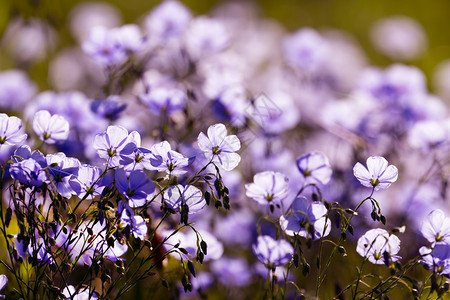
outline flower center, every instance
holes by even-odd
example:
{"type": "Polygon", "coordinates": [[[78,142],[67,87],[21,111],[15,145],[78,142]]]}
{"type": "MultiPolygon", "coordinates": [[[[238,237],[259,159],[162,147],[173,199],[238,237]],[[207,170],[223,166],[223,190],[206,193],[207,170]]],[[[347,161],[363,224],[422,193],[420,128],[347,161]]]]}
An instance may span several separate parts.
{"type": "Polygon", "coordinates": [[[212,151],[213,155],[217,155],[221,153],[221,149],[220,151],[219,146],[216,146],[212,148],[212,151]]]}
{"type": "Polygon", "coordinates": [[[6,141],[6,136],[4,137],[0,137],[0,144],[4,144],[6,141]]]}
{"type": "Polygon", "coordinates": [[[108,156],[113,157],[116,155],[116,150],[112,148],[110,148],[109,150],[108,148],[107,154],[108,152],[108,156]]]}
{"type": "Polygon", "coordinates": [[[378,178],[374,180],[372,177],[371,182],[372,186],[374,187],[378,185],[379,183],[379,182],[378,178]]]}

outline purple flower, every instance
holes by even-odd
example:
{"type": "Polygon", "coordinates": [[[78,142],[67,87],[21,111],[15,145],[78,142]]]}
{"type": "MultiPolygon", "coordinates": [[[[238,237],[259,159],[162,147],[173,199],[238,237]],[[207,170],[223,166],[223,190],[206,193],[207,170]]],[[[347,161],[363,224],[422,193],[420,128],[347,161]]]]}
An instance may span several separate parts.
{"type": "Polygon", "coordinates": [[[409,134],[408,139],[409,144],[415,148],[422,149],[420,150],[428,151],[440,146],[449,141],[450,137],[450,128],[445,122],[433,121],[420,121],[415,124],[410,130],[409,134]]]}
{"type": "Polygon", "coordinates": [[[176,112],[183,110],[185,106],[186,102],[186,93],[180,89],[174,88],[158,87],[153,89],[152,89],[146,94],[140,95],[140,100],[145,104],[146,104],[151,112],[157,115],[171,115],[176,112]]]}
{"type": "Polygon", "coordinates": [[[317,183],[322,184],[326,184],[329,182],[332,175],[332,170],[327,157],[323,154],[319,152],[312,152],[297,158],[297,166],[300,172],[304,179],[304,184],[313,184],[317,183]]]}
{"type": "Polygon", "coordinates": [[[72,232],[70,241],[66,239],[63,245],[69,252],[73,259],[78,258],[77,263],[82,264],[91,265],[94,257],[100,253],[112,261],[116,261],[121,256],[128,250],[127,244],[122,244],[115,238],[111,247],[106,239],[107,232],[105,224],[101,222],[97,222],[93,225],[93,221],[88,221],[81,224],[76,232],[72,232]],[[92,230],[93,234],[89,234],[88,228],[92,230]]]}
{"type": "Polygon", "coordinates": [[[18,109],[22,107],[27,101],[33,97],[36,92],[36,85],[31,81],[26,73],[20,70],[9,70],[0,72],[0,106],[4,108],[13,109],[18,109]]]}
{"type": "Polygon", "coordinates": [[[300,118],[300,114],[299,111],[290,95],[281,91],[275,91],[270,94],[270,98],[264,94],[260,94],[255,100],[251,112],[252,120],[263,129],[266,134],[271,135],[275,135],[280,134],[287,130],[294,128],[297,124],[300,118]]]}
{"type": "Polygon", "coordinates": [[[169,0],[163,2],[154,8],[145,21],[146,27],[149,32],[149,36],[156,37],[161,39],[177,37],[183,33],[187,27],[192,17],[191,13],[180,1],[169,0]]]}
{"type": "Polygon", "coordinates": [[[12,178],[17,180],[21,183],[25,185],[34,186],[40,186],[46,181],[47,177],[43,168],[43,163],[36,160],[32,158],[29,158],[15,163],[11,165],[9,171],[12,178]]]}
{"type": "Polygon", "coordinates": [[[216,275],[220,282],[225,286],[231,287],[235,286],[237,287],[241,287],[245,286],[251,282],[252,276],[249,266],[246,260],[242,258],[237,258],[223,257],[217,260],[216,260],[211,263],[211,269],[216,275]]]}
{"type": "MultiPolygon", "coordinates": [[[[171,247],[178,245],[177,249],[178,248],[183,248],[188,251],[188,255],[191,259],[195,257],[198,247],[199,243],[197,234],[193,231],[189,231],[189,232],[185,234],[179,231],[175,233],[171,231],[166,231],[162,234],[168,238],[165,243],[165,247],[169,249],[174,249],[176,253],[172,252],[171,255],[175,258],[180,259],[180,255],[184,255],[176,249],[171,247]]],[[[207,246],[207,253],[204,258],[204,262],[218,259],[223,256],[224,248],[221,242],[217,240],[215,236],[209,232],[204,230],[197,230],[201,238],[206,242],[207,246]]]]}
{"type": "Polygon", "coordinates": [[[170,144],[166,141],[164,141],[154,145],[150,148],[151,153],[150,158],[150,163],[153,169],[155,169],[160,172],[165,172],[172,175],[176,176],[184,174],[188,171],[184,169],[190,164],[190,159],[179,153],[171,149],[170,144]]]}
{"type": "Polygon", "coordinates": [[[78,170],[81,165],[78,159],[67,157],[64,153],[60,152],[59,153],[46,155],[46,159],[48,167],[47,169],[49,176],[48,183],[49,181],[51,187],[55,186],[57,191],[61,195],[66,198],[70,198],[74,192],[69,183],[70,175],[78,175],[78,170]]]}
{"type": "Polygon", "coordinates": [[[129,205],[133,208],[140,207],[147,204],[151,200],[154,195],[156,186],[154,182],[149,178],[145,172],[140,170],[136,170],[131,172],[128,178],[124,169],[117,169],[115,172],[115,183],[117,188],[119,192],[129,200],[129,205]]]}
{"type": "Polygon", "coordinates": [[[207,132],[208,136],[201,132],[198,137],[198,143],[199,147],[204,153],[207,159],[219,164],[224,170],[229,171],[235,168],[239,163],[241,158],[240,155],[234,152],[239,150],[241,146],[238,137],[234,135],[227,136],[227,130],[224,124],[219,123],[209,127],[207,132]]]}
{"type": "Polygon", "coordinates": [[[104,159],[108,160],[108,165],[111,167],[117,167],[122,164],[124,159],[127,160],[127,156],[128,156],[137,148],[137,144],[140,143],[140,137],[138,133],[134,131],[128,134],[128,130],[121,126],[109,126],[105,132],[96,135],[94,141],[94,148],[99,156],[104,159]]]}
{"type": "Polygon", "coordinates": [[[395,166],[391,165],[388,166],[388,162],[385,158],[378,156],[374,156],[367,159],[367,168],[360,163],[356,163],[353,169],[354,176],[358,179],[363,186],[370,187],[375,189],[375,191],[388,188],[391,184],[397,180],[398,176],[398,170],[395,166]]]}
{"type": "Polygon", "coordinates": [[[26,140],[27,136],[24,132],[22,128],[22,121],[18,118],[14,116],[10,117],[6,114],[0,112],[0,147],[3,145],[18,145],[22,143],[26,140]]]}
{"type": "Polygon", "coordinates": [[[101,178],[99,177],[104,173],[100,168],[88,165],[83,165],[79,167],[77,175],[72,175],[69,181],[69,183],[74,192],[78,195],[79,198],[84,198],[88,195],[99,195],[105,187],[112,183],[112,178],[108,174],[101,178]]]}
{"type": "Polygon", "coordinates": [[[129,205],[120,201],[118,210],[120,215],[120,219],[122,226],[126,227],[128,226],[132,235],[137,238],[144,240],[147,233],[147,227],[146,223],[142,217],[138,215],[135,215],[129,205]]]}
{"type": "Polygon", "coordinates": [[[386,230],[382,229],[374,229],[367,231],[364,235],[359,238],[357,245],[357,252],[363,257],[367,258],[371,263],[376,264],[384,264],[388,265],[392,262],[398,261],[401,257],[397,256],[400,249],[400,240],[394,235],[390,235],[386,230]]]}
{"type": "Polygon", "coordinates": [[[425,76],[421,70],[415,67],[398,64],[395,64],[383,71],[373,68],[368,69],[361,75],[360,84],[360,89],[368,93],[375,101],[390,105],[394,105],[398,104],[400,99],[404,98],[408,98],[417,94],[426,94],[426,80],[425,76]]]}
{"type": "Polygon", "coordinates": [[[428,216],[426,221],[424,221],[422,227],[421,231],[423,236],[430,242],[434,244],[434,243],[439,242],[450,243],[450,219],[445,217],[444,211],[437,209],[431,212],[428,216]]]}
{"type": "Polygon", "coordinates": [[[268,171],[257,173],[254,177],[254,182],[245,185],[246,191],[246,195],[251,198],[258,202],[258,204],[265,206],[268,205],[275,206],[279,207],[288,194],[288,178],[283,174],[278,172],[268,171]]]}
{"type": "Polygon", "coordinates": [[[427,247],[420,247],[419,252],[422,257],[421,263],[440,275],[446,275],[450,274],[450,245],[446,243],[440,242],[441,243],[436,243],[432,249],[427,247]]]}
{"type": "Polygon", "coordinates": [[[271,237],[266,235],[267,236],[258,236],[257,243],[256,245],[253,245],[253,251],[259,260],[269,268],[271,268],[282,265],[287,264],[291,260],[294,253],[294,249],[292,245],[288,242],[284,240],[275,240],[271,237]]]}
{"type": "Polygon", "coordinates": [[[42,110],[37,112],[36,111],[33,121],[33,128],[34,132],[38,135],[41,140],[49,144],[52,144],[56,142],[62,141],[67,139],[69,132],[69,124],[67,120],[62,116],[56,114],[52,116],[47,110],[42,110]]]}
{"type": "Polygon", "coordinates": [[[328,212],[324,204],[320,202],[313,202],[308,207],[308,200],[304,197],[300,197],[295,199],[291,206],[289,211],[287,214],[280,217],[280,223],[281,227],[285,232],[286,234],[291,236],[298,235],[304,237],[311,237],[311,233],[313,233],[312,239],[318,239],[329,234],[331,229],[331,222],[327,215],[328,212]],[[313,227],[308,229],[307,224],[313,227]]]}
{"type": "Polygon", "coordinates": [[[87,287],[83,287],[77,292],[75,287],[71,285],[69,285],[63,289],[62,294],[66,297],[65,300],[95,300],[99,298],[95,292],[91,292],[87,287]]]}
{"type": "Polygon", "coordinates": [[[318,70],[326,61],[328,53],[328,47],[327,43],[322,36],[313,29],[309,28],[303,28],[285,38],[283,42],[283,54],[288,64],[304,72],[313,72],[318,70]]]}
{"type": "Polygon", "coordinates": [[[197,17],[196,19],[192,20],[186,32],[184,41],[186,45],[186,50],[192,59],[196,60],[206,55],[210,55],[224,50],[230,44],[230,38],[228,30],[223,23],[217,20],[206,17],[197,17]]]}
{"type": "Polygon", "coordinates": [[[164,194],[164,200],[167,205],[171,208],[175,210],[179,210],[183,209],[183,205],[187,205],[189,214],[194,214],[201,210],[206,204],[206,202],[201,191],[197,188],[191,185],[187,185],[183,187],[182,185],[175,185],[177,186],[172,186],[167,189],[164,194]]]}
{"type": "Polygon", "coordinates": [[[95,61],[104,67],[108,66],[117,65],[123,63],[127,58],[127,56],[123,49],[120,45],[117,40],[118,34],[117,28],[109,29],[100,26],[92,29],[89,36],[89,39],[83,42],[82,47],[83,51],[91,57],[95,61]]]}
{"type": "Polygon", "coordinates": [[[126,109],[127,105],[121,103],[121,98],[116,95],[110,95],[104,100],[96,100],[92,103],[91,108],[93,112],[102,117],[111,120],[115,120],[119,118],[120,114],[126,109]]]}
{"type": "MultiPolygon", "coordinates": [[[[1,276],[0,274],[0,290],[2,290],[6,285],[8,281],[8,280],[7,276],[2,274],[1,276]]],[[[5,299],[5,296],[4,295],[0,295],[1,300],[2,299],[5,299]]]]}

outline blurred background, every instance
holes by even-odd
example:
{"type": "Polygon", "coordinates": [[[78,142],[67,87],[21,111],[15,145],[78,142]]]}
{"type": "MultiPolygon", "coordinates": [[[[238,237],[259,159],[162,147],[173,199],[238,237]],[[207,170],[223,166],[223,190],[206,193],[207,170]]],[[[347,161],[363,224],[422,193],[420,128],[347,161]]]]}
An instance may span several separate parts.
{"type": "MultiPolygon", "coordinates": [[[[362,68],[368,65],[384,68],[394,63],[402,63],[418,67],[427,77],[428,90],[450,104],[450,34],[446,33],[450,22],[450,2],[446,0],[425,1],[388,0],[368,1],[324,0],[234,1],[252,9],[240,10],[238,6],[226,6],[233,1],[205,0],[180,0],[197,16],[205,14],[212,15],[224,13],[234,15],[242,21],[249,13],[255,19],[263,19],[281,33],[273,36],[289,35],[302,27],[311,27],[329,37],[338,32],[339,37],[334,40],[340,47],[337,55],[347,51],[342,61],[347,62],[354,58],[354,65],[336,64],[344,73],[346,68],[356,71],[343,79],[343,92],[350,92],[362,68]],[[350,41],[347,46],[341,40],[350,41]]],[[[113,27],[131,23],[142,25],[152,9],[163,1],[121,0],[98,2],[89,2],[70,0],[0,0],[0,71],[12,69],[23,69],[37,85],[36,91],[50,90],[65,91],[75,88],[78,82],[82,82],[84,74],[99,74],[90,70],[91,62],[80,56],[80,44],[86,37],[86,33],[93,23],[101,23],[107,27],[113,27]],[[80,57],[80,64],[87,70],[79,70],[76,57],[80,57]],[[61,76],[73,76],[66,81],[61,80],[61,76]],[[77,83],[72,86],[66,82],[77,83]]],[[[302,108],[302,126],[289,141],[302,141],[292,146],[296,155],[318,149],[336,154],[330,159],[335,169],[350,170],[357,159],[336,148],[328,135],[319,136],[316,140],[303,138],[307,132],[322,132],[313,126],[309,127],[308,121],[315,120],[315,111],[320,105],[308,107],[310,95],[306,95],[302,108]]],[[[337,287],[334,278],[339,278],[347,284],[354,274],[343,274],[345,269],[359,263],[361,259],[354,251],[354,240],[348,243],[350,250],[347,260],[337,259],[329,274],[330,280],[324,284],[324,300],[333,295],[342,287],[337,287]]],[[[405,198],[404,188],[399,188],[399,193],[386,195],[383,209],[394,211],[389,221],[392,226],[401,226],[405,219],[393,217],[401,205],[391,199],[405,198]]],[[[154,282],[154,291],[144,284],[129,295],[130,299],[141,299],[145,295],[160,298],[161,287],[159,282],[154,282]]],[[[230,289],[224,293],[219,285],[209,293],[211,298],[235,299],[240,290],[230,289]]],[[[409,162],[403,151],[398,157],[403,158],[405,173],[417,174],[417,165],[409,162]]],[[[415,247],[405,247],[404,257],[416,256],[418,243],[415,235],[408,241],[415,247]]],[[[255,297],[253,292],[261,286],[254,282],[241,299],[255,297]]],[[[177,264],[169,266],[167,273],[177,277],[179,270],[177,264]]],[[[389,270],[368,266],[366,271],[389,274],[389,270]]],[[[302,289],[313,290],[315,282],[301,282],[302,289]]],[[[379,149],[369,149],[359,160],[373,152],[384,152],[379,149]]],[[[399,287],[397,299],[402,299],[405,288],[399,287]]],[[[250,252],[241,252],[242,256],[255,260],[250,252]]],[[[239,182],[251,182],[252,175],[245,178],[239,182]]],[[[423,275],[423,267],[417,267],[416,273],[423,275]]],[[[389,139],[387,143],[394,148],[398,146],[389,139]]],[[[341,192],[343,198],[347,197],[344,187],[341,192]]],[[[335,176],[343,178],[344,171],[335,176]]],[[[88,88],[82,91],[91,96],[88,88]]],[[[269,75],[264,82],[273,80],[269,75]]],[[[279,45],[266,45],[272,49],[279,45]]],[[[424,163],[419,156],[416,162],[424,163]]],[[[258,81],[257,86],[266,86],[258,81]]],[[[418,217],[414,222],[421,224],[418,217]]],[[[360,150],[355,146],[355,154],[360,150]]],[[[410,219],[416,218],[406,213],[410,219]]],[[[359,232],[354,236],[360,236],[363,232],[359,232]]],[[[366,220],[371,223],[367,213],[366,220]]],[[[263,41],[259,47],[264,48],[263,41]]],[[[318,94],[318,98],[325,98],[318,94]]]]}
{"type": "MultiPolygon", "coordinates": [[[[412,64],[422,69],[427,76],[431,85],[433,76],[450,56],[450,35],[446,34],[450,21],[450,3],[445,0],[426,1],[422,0],[412,2],[407,0],[391,1],[387,0],[373,1],[348,1],[326,0],[313,1],[305,0],[284,0],[276,1],[264,0],[262,1],[236,1],[240,2],[251,2],[256,6],[260,16],[272,19],[281,23],[287,31],[292,32],[303,26],[309,26],[321,30],[332,28],[347,31],[360,45],[373,65],[386,66],[395,61],[402,60],[407,63],[412,64]],[[411,55],[406,59],[400,59],[399,55],[386,55],[387,50],[383,51],[375,45],[376,28],[383,19],[395,16],[407,16],[412,19],[406,19],[406,24],[397,25],[403,28],[398,35],[405,35],[396,41],[414,53],[415,42],[422,44],[418,55],[411,55]]],[[[11,21],[19,16],[27,20],[31,18],[38,18],[48,23],[57,38],[52,47],[46,51],[56,52],[60,49],[76,43],[70,33],[70,17],[72,9],[84,1],[69,0],[61,1],[43,0],[2,0],[0,4],[0,35],[4,37],[0,53],[0,70],[17,67],[17,63],[8,52],[4,35],[11,21]]],[[[116,0],[106,1],[110,5],[119,21],[124,24],[135,22],[146,15],[151,9],[162,1],[116,0]]],[[[48,87],[46,76],[51,53],[46,53],[38,63],[28,66],[32,79],[36,81],[43,90],[48,87]]],[[[232,1],[208,0],[197,1],[193,0],[180,1],[185,4],[196,14],[205,14],[221,4],[232,1]]]]}

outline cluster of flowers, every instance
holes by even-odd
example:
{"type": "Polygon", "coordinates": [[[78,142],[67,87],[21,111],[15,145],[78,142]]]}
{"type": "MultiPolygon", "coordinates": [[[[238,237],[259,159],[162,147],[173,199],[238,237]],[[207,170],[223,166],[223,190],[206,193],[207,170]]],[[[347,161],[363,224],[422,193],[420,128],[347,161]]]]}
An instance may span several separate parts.
{"type": "MultiPolygon", "coordinates": [[[[349,286],[338,293],[354,289],[353,295],[389,292],[391,283],[404,275],[400,258],[420,254],[419,260],[436,276],[449,275],[450,261],[446,212],[450,127],[445,103],[428,92],[424,74],[416,67],[396,63],[383,70],[368,65],[361,49],[346,33],[305,28],[287,34],[277,24],[258,17],[251,3],[225,3],[209,16],[196,16],[179,1],[167,0],[154,7],[138,24],[121,24],[117,10],[105,3],[82,3],[70,13],[71,33],[79,45],[61,50],[50,60],[48,81],[54,90],[41,92],[24,71],[17,69],[0,72],[0,140],[0,158],[2,169],[1,233],[9,250],[1,258],[15,279],[16,291],[24,298],[38,292],[50,297],[94,298],[120,297],[143,280],[154,280],[177,293],[204,292],[213,286],[240,287],[242,298],[253,296],[263,277],[268,276],[267,293],[287,292],[310,296],[305,278],[314,259],[317,263],[316,298],[336,250],[343,255],[350,244],[365,261],[389,266],[396,275],[366,291],[358,291],[362,267],[355,282],[339,282],[349,286]],[[386,228],[386,220],[394,216],[406,225],[412,241],[422,234],[432,245],[400,254],[400,239],[386,228]],[[34,267],[33,284],[26,282],[19,263],[34,267]],[[332,247],[328,261],[321,256],[327,240],[332,247]],[[172,264],[178,259],[184,272],[171,272],[172,264]],[[286,291],[288,278],[297,285],[295,290],[286,291]],[[402,173],[399,182],[387,191],[379,194],[397,180],[399,169],[402,173]],[[193,261],[206,262],[197,272],[193,261]],[[381,222],[385,227],[373,228],[372,220],[381,222]],[[208,205],[232,210],[206,209],[208,205]],[[368,157],[366,166],[356,162],[368,157]],[[302,272],[291,272],[301,265],[302,272]],[[371,195],[363,197],[369,187],[371,195]]],[[[41,20],[18,20],[7,29],[8,45],[14,48],[13,36],[23,45],[30,39],[36,52],[11,51],[11,57],[20,66],[31,66],[45,55],[46,50],[56,46],[55,31],[41,20]]],[[[414,283],[414,293],[421,294],[426,288],[414,283]]],[[[431,292],[444,289],[444,283],[432,286],[431,292]]]]}

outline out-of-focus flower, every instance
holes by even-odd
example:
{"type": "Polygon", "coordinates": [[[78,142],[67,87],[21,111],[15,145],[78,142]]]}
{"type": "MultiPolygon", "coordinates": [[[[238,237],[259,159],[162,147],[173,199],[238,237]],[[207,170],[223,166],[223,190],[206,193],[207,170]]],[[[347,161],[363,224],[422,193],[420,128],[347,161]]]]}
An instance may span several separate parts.
{"type": "Polygon", "coordinates": [[[145,24],[150,36],[162,39],[178,37],[180,35],[185,31],[192,17],[192,15],[188,8],[178,1],[169,0],[163,2],[154,8],[145,20],[145,24]]]}
{"type": "Polygon", "coordinates": [[[46,110],[43,110],[36,112],[33,121],[33,128],[34,132],[38,135],[41,140],[49,144],[54,144],[54,143],[66,140],[69,134],[69,124],[67,120],[62,116],[56,114],[52,115],[46,110]]]}
{"type": "Polygon", "coordinates": [[[207,131],[208,137],[202,131],[198,137],[198,143],[199,147],[204,153],[207,159],[219,164],[224,170],[229,171],[235,168],[239,163],[241,158],[240,155],[234,152],[239,150],[241,146],[239,139],[236,135],[231,135],[227,136],[227,130],[224,124],[219,123],[209,127],[207,131]]]}
{"type": "Polygon", "coordinates": [[[391,16],[378,21],[372,26],[370,34],[371,40],[377,50],[383,54],[394,60],[398,60],[407,61],[419,58],[423,55],[427,47],[427,39],[426,34],[422,25],[412,18],[405,16],[391,16]]]}
{"type": "Polygon", "coordinates": [[[11,109],[15,110],[19,109],[24,105],[33,97],[36,92],[37,88],[35,83],[31,81],[26,73],[20,70],[8,70],[6,71],[0,72],[0,107],[7,109],[11,109]]]}
{"type": "Polygon", "coordinates": [[[284,92],[280,91],[270,92],[270,96],[263,94],[258,95],[255,99],[251,110],[248,112],[253,122],[254,122],[262,128],[266,134],[271,135],[280,134],[287,130],[294,128],[297,124],[300,118],[300,113],[291,96],[284,92]]]}
{"type": "Polygon", "coordinates": [[[65,300],[94,300],[98,299],[98,295],[94,292],[92,292],[86,287],[82,288],[77,292],[75,287],[71,285],[69,285],[63,289],[62,294],[66,297],[65,300]]]}
{"type": "Polygon", "coordinates": [[[164,194],[164,200],[167,205],[171,208],[175,210],[183,210],[185,204],[187,207],[189,215],[196,213],[202,209],[206,204],[206,202],[201,191],[197,188],[191,185],[187,185],[183,187],[182,185],[175,185],[177,186],[172,186],[167,189],[164,194]]]}
{"type": "Polygon", "coordinates": [[[420,121],[415,124],[410,130],[409,134],[408,139],[409,144],[415,148],[422,149],[420,150],[428,151],[437,147],[448,141],[450,137],[450,133],[449,131],[450,127],[443,122],[439,121],[420,121]]]}
{"type": "Polygon", "coordinates": [[[121,126],[109,126],[105,132],[96,135],[94,140],[94,144],[93,146],[97,153],[100,157],[107,160],[110,167],[116,167],[121,165],[123,160],[128,156],[133,153],[137,146],[137,139],[140,143],[140,137],[138,133],[134,131],[128,134],[128,130],[121,126]]]}
{"type": "Polygon", "coordinates": [[[183,110],[185,106],[186,102],[186,93],[179,89],[175,88],[158,87],[150,90],[147,94],[140,95],[140,100],[148,107],[151,112],[157,115],[171,115],[176,112],[183,110]]]}
{"type": "Polygon", "coordinates": [[[437,209],[431,212],[423,223],[421,231],[423,236],[430,242],[434,244],[434,243],[441,242],[446,243],[450,243],[450,219],[445,217],[444,211],[437,209]]]}
{"type": "Polygon", "coordinates": [[[287,197],[288,193],[288,178],[283,174],[278,172],[270,171],[266,171],[258,173],[254,176],[254,182],[245,185],[246,191],[246,195],[251,198],[258,202],[258,204],[265,206],[269,205],[274,206],[281,207],[283,200],[287,197]]]}
{"type": "Polygon", "coordinates": [[[267,236],[259,236],[255,245],[253,245],[253,251],[259,260],[269,268],[283,265],[287,263],[292,259],[294,252],[294,248],[288,241],[284,240],[275,240],[271,237],[266,235],[267,236]]]}
{"type": "Polygon", "coordinates": [[[88,38],[92,28],[99,27],[111,28],[121,26],[122,20],[120,12],[113,4],[105,2],[81,2],[72,9],[69,16],[70,28],[72,35],[79,41],[83,41],[88,38]]]}
{"type": "MultiPolygon", "coordinates": [[[[183,248],[187,250],[190,258],[196,257],[197,250],[199,245],[198,238],[200,237],[206,242],[207,246],[207,252],[204,257],[204,261],[210,261],[219,259],[223,255],[224,249],[223,244],[212,234],[206,230],[202,230],[197,228],[198,234],[199,232],[199,237],[197,235],[194,231],[190,231],[185,234],[179,231],[175,233],[171,231],[165,231],[163,235],[170,238],[166,239],[165,245],[166,249],[172,249],[176,244],[178,248],[183,248]]],[[[170,254],[175,258],[180,259],[180,252],[174,248],[175,252],[170,254]]]]}
{"type": "Polygon", "coordinates": [[[415,67],[398,64],[393,64],[383,71],[375,68],[369,68],[362,73],[358,84],[361,91],[365,92],[374,99],[374,101],[389,105],[397,105],[402,98],[407,99],[417,94],[423,95],[427,93],[426,82],[425,76],[421,70],[415,67]]]}
{"type": "Polygon", "coordinates": [[[286,37],[283,42],[283,53],[287,63],[293,67],[305,72],[315,72],[323,65],[327,58],[328,52],[328,46],[326,40],[323,39],[320,34],[313,29],[309,28],[303,28],[286,37]]]}
{"type": "MultiPolygon", "coordinates": [[[[0,274],[0,290],[2,290],[6,285],[8,281],[8,280],[7,276],[2,274],[1,276],[0,274]]],[[[2,299],[5,299],[5,296],[4,295],[0,295],[1,300],[2,299]]]]}
{"type": "Polygon", "coordinates": [[[297,166],[301,174],[304,179],[304,184],[313,184],[317,183],[322,184],[326,184],[330,181],[332,174],[332,170],[327,157],[323,153],[317,152],[312,152],[297,158],[297,166]]]}
{"type": "Polygon", "coordinates": [[[22,128],[22,121],[18,118],[14,116],[11,117],[4,113],[0,113],[0,147],[3,145],[18,145],[22,143],[26,140],[27,136],[22,128]]]}
{"type": "Polygon", "coordinates": [[[57,36],[54,29],[46,22],[41,19],[35,18],[23,18],[19,17],[11,20],[8,25],[2,37],[1,44],[5,46],[11,56],[12,57],[21,63],[29,64],[42,60],[50,49],[54,48],[57,42],[57,36]]]}
{"type": "Polygon", "coordinates": [[[223,50],[230,44],[230,36],[228,31],[224,24],[217,20],[206,17],[198,17],[191,21],[191,22],[185,33],[184,40],[186,45],[186,49],[188,53],[193,60],[197,60],[206,55],[214,54],[223,50]]]}
{"type": "Polygon", "coordinates": [[[363,186],[374,188],[375,191],[388,188],[391,184],[397,180],[398,176],[398,169],[393,165],[388,166],[388,162],[385,158],[378,156],[372,156],[367,159],[367,168],[357,161],[353,169],[354,176],[358,179],[363,186]]]}
{"type": "Polygon", "coordinates": [[[116,95],[110,95],[104,100],[96,100],[92,103],[91,108],[96,114],[110,120],[115,120],[119,118],[121,113],[126,109],[127,105],[122,103],[120,96],[116,95]]]}
{"type": "Polygon", "coordinates": [[[170,144],[166,141],[164,141],[154,145],[150,148],[151,153],[150,156],[150,162],[152,169],[156,169],[160,172],[165,172],[172,175],[176,176],[184,174],[188,171],[185,169],[190,163],[190,159],[179,153],[171,149],[170,144]]]}
{"type": "Polygon", "coordinates": [[[314,239],[318,239],[329,234],[331,230],[331,220],[326,216],[328,212],[324,204],[320,202],[314,202],[308,205],[308,200],[304,197],[300,197],[295,199],[287,213],[280,217],[280,224],[285,233],[291,236],[298,235],[304,237],[311,237],[314,239]],[[313,228],[307,227],[307,224],[312,227],[313,228]]]}
{"type": "Polygon", "coordinates": [[[398,261],[401,257],[397,256],[400,249],[400,240],[394,235],[390,235],[386,230],[382,229],[371,229],[359,238],[357,245],[357,252],[363,257],[367,258],[371,263],[376,264],[384,264],[388,265],[392,262],[398,261]]]}
{"type": "Polygon", "coordinates": [[[144,171],[138,170],[132,171],[128,177],[128,179],[124,169],[117,169],[115,172],[115,183],[117,188],[122,195],[126,197],[129,201],[129,206],[133,208],[140,207],[148,203],[152,198],[155,192],[156,185],[147,175],[144,171]]]}
{"type": "Polygon", "coordinates": [[[211,269],[223,285],[231,287],[236,286],[236,287],[245,286],[250,283],[252,276],[248,263],[245,259],[241,258],[223,257],[217,260],[216,260],[211,263],[211,269]]]}
{"type": "Polygon", "coordinates": [[[105,67],[110,66],[122,64],[127,58],[127,55],[123,48],[118,44],[118,33],[117,28],[109,29],[102,27],[94,27],[91,32],[88,40],[84,41],[82,45],[83,50],[96,62],[105,67]]]}

